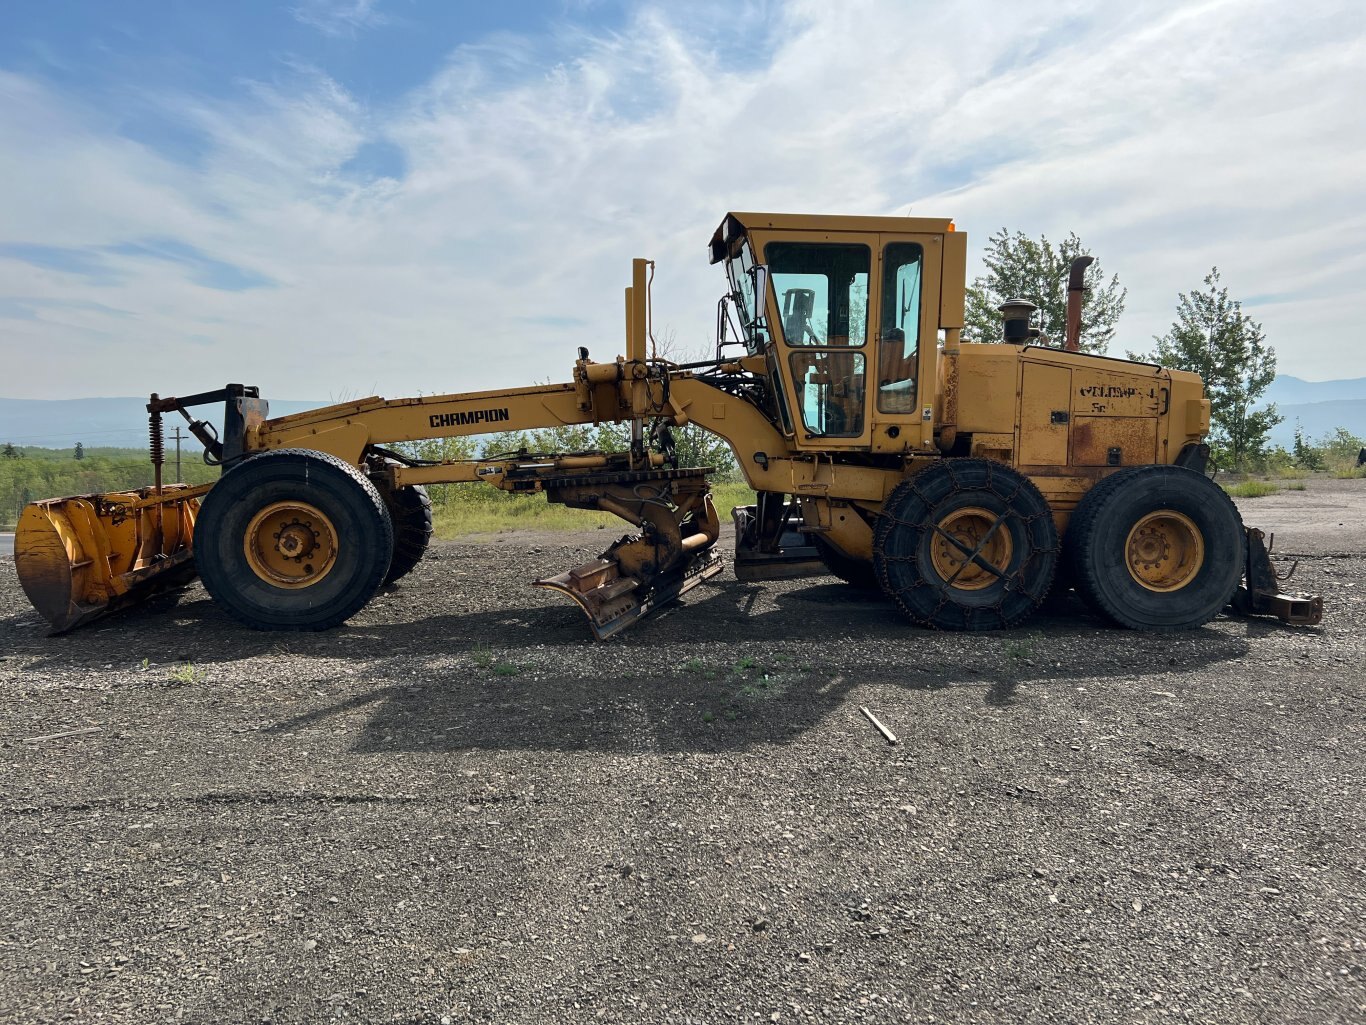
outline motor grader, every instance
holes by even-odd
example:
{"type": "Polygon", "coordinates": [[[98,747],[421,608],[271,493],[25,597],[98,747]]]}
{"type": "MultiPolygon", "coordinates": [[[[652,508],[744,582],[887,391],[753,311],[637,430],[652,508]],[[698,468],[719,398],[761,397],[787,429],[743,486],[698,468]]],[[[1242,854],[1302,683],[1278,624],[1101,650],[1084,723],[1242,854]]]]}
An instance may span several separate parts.
{"type": "Polygon", "coordinates": [[[1236,507],[1207,474],[1210,406],[1194,373],[1077,352],[1085,260],[1072,268],[1066,338],[1054,345],[1031,327],[1029,303],[1004,305],[1001,345],[963,342],[967,239],[948,219],[730,213],[710,239],[710,259],[727,273],[714,358],[685,365],[657,357],[650,347],[648,261],[635,260],[627,293],[624,355],[598,363],[582,347],[564,384],[396,399],[366,398],[273,419],[257,389],[240,385],[148,402],[154,486],[140,491],[45,500],[23,510],[16,537],[17,572],[32,603],[58,632],[198,575],[214,600],[240,622],[257,629],[322,630],[340,625],[420,561],[432,531],[428,484],[484,486],[617,515],[633,530],[585,564],[536,582],[577,602],[600,640],[723,570],[707,468],[678,465],[672,431],[693,424],[727,441],[757,502],[735,510],[737,577],[754,580],[834,573],[855,587],[881,591],[917,625],[981,631],[1020,624],[1063,579],[1096,611],[1125,628],[1166,631],[1199,627],[1229,605],[1301,624],[1320,620],[1321,599],[1282,594],[1260,530],[1245,530],[1236,507]],[[629,423],[630,446],[623,452],[511,452],[474,459],[428,461],[407,454],[405,441],[603,423],[629,423]],[[183,415],[222,475],[211,486],[162,485],[162,417],[183,415]],[[221,430],[190,412],[211,403],[224,407],[221,430]]]}

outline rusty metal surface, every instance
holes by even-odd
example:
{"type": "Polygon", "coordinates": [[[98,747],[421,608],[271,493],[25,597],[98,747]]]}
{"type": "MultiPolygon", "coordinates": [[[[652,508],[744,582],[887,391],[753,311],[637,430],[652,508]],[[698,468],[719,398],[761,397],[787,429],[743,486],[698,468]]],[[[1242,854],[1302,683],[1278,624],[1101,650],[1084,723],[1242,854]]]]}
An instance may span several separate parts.
{"type": "Polygon", "coordinates": [[[1067,296],[1064,347],[1065,351],[1074,352],[1079,350],[1081,326],[1082,306],[1086,290],[1084,282],[1085,271],[1094,261],[1094,257],[1088,255],[1075,258],[1070,266],[1067,296]]]}
{"type": "Polygon", "coordinates": [[[16,529],[15,562],[20,584],[35,610],[57,630],[66,629],[80,620],[83,611],[73,598],[73,569],[69,553],[55,524],[34,506],[24,508],[16,529]]]}
{"type": "Polygon", "coordinates": [[[1076,467],[1117,466],[1132,466],[1153,464],[1157,438],[1157,419],[1141,417],[1074,416],[1072,420],[1071,439],[1071,464],[1076,467]],[[1117,460],[1111,453],[1116,448],[1118,452],[1117,460]]]}

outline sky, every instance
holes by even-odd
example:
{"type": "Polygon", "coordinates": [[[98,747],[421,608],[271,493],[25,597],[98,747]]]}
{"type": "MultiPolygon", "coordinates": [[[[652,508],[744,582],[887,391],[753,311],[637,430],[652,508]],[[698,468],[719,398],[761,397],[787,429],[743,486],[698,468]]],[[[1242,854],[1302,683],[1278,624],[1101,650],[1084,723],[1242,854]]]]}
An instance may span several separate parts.
{"type": "Polygon", "coordinates": [[[882,0],[633,4],[588,0],[313,0],[204,3],[193,0],[15,0],[0,6],[0,395],[26,399],[192,392],[241,381],[280,398],[329,400],[453,392],[568,379],[578,345],[607,360],[622,350],[622,293],[635,255],[655,259],[654,327],[692,353],[710,351],[723,274],[707,264],[706,241],[727,210],[947,216],[968,233],[973,275],[986,237],[1000,227],[1057,238],[1074,231],[1129,291],[1113,354],[1144,348],[1170,325],[1179,292],[1196,289],[1213,264],[1278,351],[1281,372],[1312,380],[1366,376],[1360,326],[1366,296],[1366,11],[1358,1],[952,3],[882,0]]]}

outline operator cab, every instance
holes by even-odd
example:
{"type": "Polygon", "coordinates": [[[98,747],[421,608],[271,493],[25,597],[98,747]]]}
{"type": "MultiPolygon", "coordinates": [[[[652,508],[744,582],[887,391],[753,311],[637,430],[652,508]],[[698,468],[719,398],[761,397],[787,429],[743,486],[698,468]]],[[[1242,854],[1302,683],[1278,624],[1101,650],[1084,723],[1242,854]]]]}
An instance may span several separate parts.
{"type": "Polygon", "coordinates": [[[712,237],[711,261],[725,263],[735,311],[749,355],[765,355],[782,429],[799,448],[908,452],[933,447],[933,399],[939,331],[961,327],[966,240],[947,219],[809,216],[731,213],[712,237]],[[948,283],[949,310],[944,309],[944,283],[948,283]]]}

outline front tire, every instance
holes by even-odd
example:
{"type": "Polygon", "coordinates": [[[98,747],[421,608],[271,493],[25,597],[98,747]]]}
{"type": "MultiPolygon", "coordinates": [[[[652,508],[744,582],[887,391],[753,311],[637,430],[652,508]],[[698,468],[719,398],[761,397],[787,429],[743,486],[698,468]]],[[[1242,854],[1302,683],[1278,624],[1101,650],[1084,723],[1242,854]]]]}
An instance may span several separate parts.
{"type": "Polygon", "coordinates": [[[817,535],[810,535],[822,561],[830,573],[854,588],[867,591],[879,591],[880,587],[872,562],[853,558],[845,554],[817,535]]]}
{"type": "Polygon", "coordinates": [[[1059,557],[1059,539],[1048,503],[1030,480],[1008,466],[986,459],[949,458],[936,463],[898,485],[884,504],[874,535],[874,567],[884,592],[916,623],[942,629],[975,631],[1013,627],[1033,613],[1049,593],[1059,557]]]}
{"type": "Polygon", "coordinates": [[[1131,629],[1165,632],[1194,629],[1213,619],[1232,599],[1243,574],[1246,538],[1239,511],[1225,492],[1202,474],[1180,466],[1154,465],[1119,471],[1095,486],[1079,503],[1067,530],[1066,555],[1080,596],[1116,624],[1131,629]]]}
{"type": "Polygon", "coordinates": [[[200,576],[216,603],[245,625],[262,630],[325,630],[346,621],[372,598],[388,571],[393,550],[393,533],[388,511],[377,489],[356,467],[330,454],[304,449],[285,449],[253,456],[229,470],[203,499],[195,531],[195,553],[200,576]]]}

